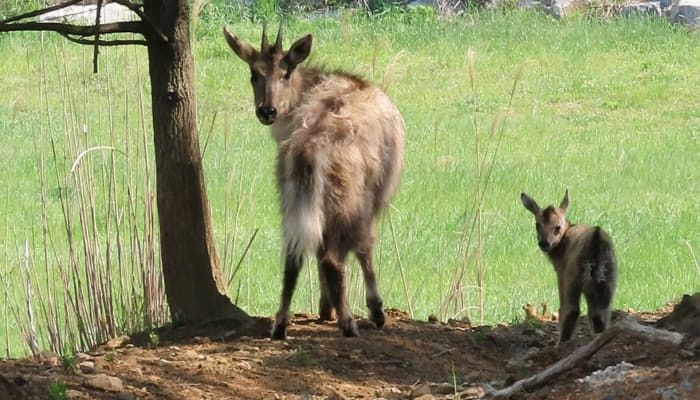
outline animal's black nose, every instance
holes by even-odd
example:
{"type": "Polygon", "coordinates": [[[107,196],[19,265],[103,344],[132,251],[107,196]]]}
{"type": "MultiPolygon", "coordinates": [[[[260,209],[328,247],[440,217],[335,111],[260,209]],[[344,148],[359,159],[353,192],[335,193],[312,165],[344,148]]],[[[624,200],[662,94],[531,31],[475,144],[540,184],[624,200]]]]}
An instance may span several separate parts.
{"type": "Polygon", "coordinates": [[[550,243],[546,240],[540,240],[538,244],[539,246],[542,251],[546,251],[549,249],[550,245],[550,243]]]}
{"type": "Polygon", "coordinates": [[[262,106],[257,108],[256,112],[257,116],[262,123],[268,125],[274,122],[277,115],[277,111],[275,107],[268,107],[262,106]]]}

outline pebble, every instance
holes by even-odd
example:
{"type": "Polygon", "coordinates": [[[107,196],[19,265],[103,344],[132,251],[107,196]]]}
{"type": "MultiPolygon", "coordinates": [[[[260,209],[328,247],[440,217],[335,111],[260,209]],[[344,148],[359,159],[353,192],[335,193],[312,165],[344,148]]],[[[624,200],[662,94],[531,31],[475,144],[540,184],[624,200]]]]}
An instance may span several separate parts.
{"type": "Polygon", "coordinates": [[[89,378],[87,382],[87,386],[107,391],[120,392],[124,389],[122,382],[119,378],[111,376],[104,374],[99,374],[89,378]]]}
{"type": "Polygon", "coordinates": [[[95,372],[95,365],[93,361],[83,361],[78,364],[80,371],[86,374],[91,374],[95,372]]]}

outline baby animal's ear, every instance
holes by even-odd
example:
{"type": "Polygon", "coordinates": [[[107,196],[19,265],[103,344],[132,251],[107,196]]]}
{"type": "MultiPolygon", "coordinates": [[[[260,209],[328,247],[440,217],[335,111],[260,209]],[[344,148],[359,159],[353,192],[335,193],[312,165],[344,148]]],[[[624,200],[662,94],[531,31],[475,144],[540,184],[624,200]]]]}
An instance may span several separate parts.
{"type": "Polygon", "coordinates": [[[566,211],[567,208],[569,204],[569,200],[568,189],[566,189],[564,197],[561,202],[559,206],[560,209],[566,211]]]}
{"type": "Polygon", "coordinates": [[[525,208],[535,215],[537,215],[538,214],[540,209],[535,200],[531,198],[528,194],[524,193],[521,193],[521,201],[525,208]]]}

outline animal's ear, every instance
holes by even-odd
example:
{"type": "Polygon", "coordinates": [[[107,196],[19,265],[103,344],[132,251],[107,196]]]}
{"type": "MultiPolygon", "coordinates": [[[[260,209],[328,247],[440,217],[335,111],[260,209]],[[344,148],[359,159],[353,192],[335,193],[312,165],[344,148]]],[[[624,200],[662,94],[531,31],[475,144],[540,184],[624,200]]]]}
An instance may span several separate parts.
{"type": "Polygon", "coordinates": [[[566,211],[567,207],[568,207],[569,203],[568,189],[566,189],[564,197],[561,202],[559,206],[560,209],[566,211]]]}
{"type": "Polygon", "coordinates": [[[231,32],[224,25],[223,29],[223,33],[225,37],[228,44],[238,57],[250,65],[254,62],[258,52],[245,42],[239,39],[231,32]]]}
{"type": "Polygon", "coordinates": [[[535,215],[537,215],[540,209],[535,200],[525,193],[521,193],[521,200],[525,208],[535,215]]]}
{"type": "Polygon", "coordinates": [[[311,49],[313,39],[312,34],[308,34],[294,42],[285,56],[285,60],[290,69],[294,69],[296,66],[302,62],[309,56],[311,49]]]}

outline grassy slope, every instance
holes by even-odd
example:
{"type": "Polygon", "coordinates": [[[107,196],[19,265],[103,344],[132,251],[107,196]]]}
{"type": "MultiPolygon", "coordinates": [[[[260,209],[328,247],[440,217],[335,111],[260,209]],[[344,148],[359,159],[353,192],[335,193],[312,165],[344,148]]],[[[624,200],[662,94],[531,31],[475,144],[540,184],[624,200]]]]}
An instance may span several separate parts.
{"type": "MultiPolygon", "coordinates": [[[[488,137],[493,119],[505,109],[516,74],[523,68],[484,200],[484,261],[486,268],[486,322],[513,320],[525,302],[557,304],[554,273],[536,247],[531,218],[519,203],[519,193],[525,190],[543,204],[558,202],[567,187],[571,192],[571,221],[604,226],[616,242],[621,276],[614,307],[648,309],[698,289],[698,275],[683,239],[698,247],[698,127],[700,123],[700,78],[695,71],[700,55],[698,36],[650,19],[601,22],[575,19],[559,22],[526,13],[495,12],[440,22],[391,13],[374,19],[286,21],[285,44],[308,30],[316,35],[312,62],[353,72],[380,82],[385,75],[393,79],[389,91],[407,121],[406,165],[402,185],[391,212],[413,309],[418,319],[438,312],[453,270],[462,264],[459,248],[465,221],[470,222],[476,177],[473,116],[484,137],[482,145],[492,149],[496,139],[488,137]],[[475,89],[472,93],[466,70],[467,49],[475,50],[475,89]]],[[[198,99],[206,178],[219,249],[230,269],[256,228],[260,230],[232,286],[232,295],[251,314],[272,314],[277,306],[280,282],[278,205],[273,181],[274,145],[268,133],[254,118],[247,68],[227,47],[220,34],[220,19],[201,21],[196,56],[198,99]],[[234,213],[240,202],[235,255],[224,235],[234,230],[234,213]]],[[[2,89],[9,105],[0,109],[0,125],[3,201],[7,210],[0,223],[4,249],[7,245],[10,281],[16,281],[23,237],[35,237],[41,226],[37,173],[38,157],[37,120],[43,118],[38,96],[39,66],[37,35],[0,36],[0,52],[15,55],[1,59],[2,89]]],[[[407,309],[388,218],[379,224],[380,238],[376,255],[385,306],[407,309]]],[[[80,115],[94,114],[104,94],[100,80],[90,76],[90,50],[66,44],[65,51],[70,80],[80,90],[87,79],[88,94],[89,106],[75,107],[80,115]]],[[[125,78],[122,65],[140,64],[145,75],[143,51],[103,49],[100,61],[113,73],[114,85],[134,99],[133,80],[125,78]]],[[[47,71],[55,76],[64,64],[60,40],[48,37],[47,71]]],[[[475,305],[475,271],[470,260],[463,281],[465,297],[455,310],[475,305]]],[[[108,144],[104,118],[90,117],[90,145],[108,144]]],[[[230,29],[257,45],[261,27],[247,22],[229,22],[230,29]]],[[[63,124],[60,88],[56,87],[49,101],[57,139],[63,124]]],[[[316,295],[309,299],[309,279],[303,274],[295,300],[297,310],[308,310],[316,295]]],[[[351,271],[355,311],[363,312],[356,267],[351,271]]],[[[60,248],[60,214],[55,214],[56,247],[60,248]]],[[[115,94],[116,102],[125,102],[122,93],[115,94]]],[[[57,201],[48,208],[58,213],[57,201]]],[[[124,118],[117,117],[118,133],[124,118]]],[[[445,316],[457,313],[452,307],[445,316]]]]}

